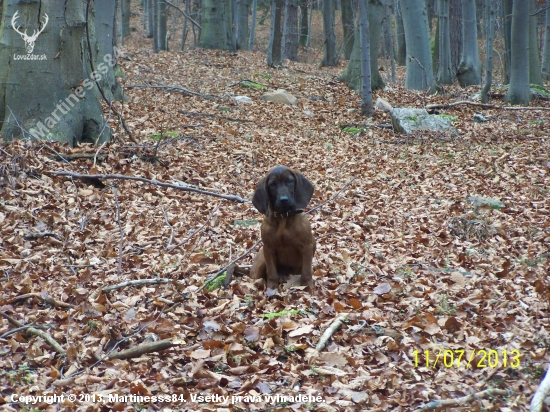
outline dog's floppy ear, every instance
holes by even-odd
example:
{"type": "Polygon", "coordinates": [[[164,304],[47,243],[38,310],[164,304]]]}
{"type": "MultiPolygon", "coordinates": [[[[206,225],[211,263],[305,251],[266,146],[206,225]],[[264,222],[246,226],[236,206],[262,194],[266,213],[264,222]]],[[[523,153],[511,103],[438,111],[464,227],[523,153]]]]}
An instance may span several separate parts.
{"type": "Polygon", "coordinates": [[[265,215],[267,214],[269,203],[268,193],[267,192],[265,183],[266,179],[262,178],[259,182],[257,186],[256,190],[253,196],[252,202],[253,204],[259,212],[265,215]]]}
{"type": "Polygon", "coordinates": [[[306,207],[311,199],[314,192],[314,188],[311,182],[303,175],[300,172],[294,171],[296,178],[295,193],[294,193],[296,205],[297,209],[302,209],[306,207]]]}

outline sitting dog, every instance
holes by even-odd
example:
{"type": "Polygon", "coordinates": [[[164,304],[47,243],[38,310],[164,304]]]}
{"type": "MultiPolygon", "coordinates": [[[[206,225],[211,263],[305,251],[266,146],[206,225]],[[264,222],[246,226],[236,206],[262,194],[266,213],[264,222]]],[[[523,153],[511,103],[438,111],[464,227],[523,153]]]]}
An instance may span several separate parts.
{"type": "Polygon", "coordinates": [[[275,294],[279,284],[279,277],[291,274],[301,274],[300,282],[311,294],[313,290],[312,269],[312,261],[316,246],[309,221],[303,213],[303,209],[307,206],[314,192],[314,186],[301,173],[284,166],[274,166],[258,184],[252,201],[257,210],[266,216],[261,226],[261,238],[264,246],[256,254],[251,271],[251,277],[255,279],[263,278],[267,280],[267,295],[271,296],[275,294]]]}

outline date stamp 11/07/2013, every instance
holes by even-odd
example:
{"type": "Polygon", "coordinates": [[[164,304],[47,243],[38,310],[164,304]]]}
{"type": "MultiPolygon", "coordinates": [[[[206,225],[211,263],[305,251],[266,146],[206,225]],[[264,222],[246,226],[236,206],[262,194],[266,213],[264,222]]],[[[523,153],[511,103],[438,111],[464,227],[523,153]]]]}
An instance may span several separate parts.
{"type": "Polygon", "coordinates": [[[510,351],[504,350],[481,349],[468,351],[460,349],[441,349],[435,350],[413,351],[413,363],[415,367],[423,367],[432,368],[441,367],[452,368],[454,367],[459,368],[463,367],[466,369],[473,368],[477,369],[488,368],[518,368],[521,364],[521,354],[519,350],[515,349],[510,351]]]}

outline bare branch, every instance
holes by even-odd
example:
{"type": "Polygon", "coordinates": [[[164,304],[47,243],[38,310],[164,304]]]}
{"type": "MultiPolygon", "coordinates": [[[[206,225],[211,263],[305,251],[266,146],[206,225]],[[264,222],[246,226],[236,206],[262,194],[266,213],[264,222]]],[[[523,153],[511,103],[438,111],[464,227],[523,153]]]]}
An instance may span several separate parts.
{"type": "Polygon", "coordinates": [[[497,395],[505,396],[511,393],[505,390],[499,389],[495,389],[491,388],[483,391],[462,397],[454,399],[440,400],[435,400],[428,403],[422,405],[413,412],[418,412],[431,410],[436,409],[441,407],[456,406],[464,406],[464,404],[477,399],[481,399],[492,396],[497,395]]]}
{"type": "Polygon", "coordinates": [[[49,173],[54,176],[67,176],[72,178],[85,179],[94,179],[105,180],[114,179],[138,181],[158,186],[165,187],[202,194],[225,199],[242,203],[251,202],[236,195],[225,195],[206,191],[186,186],[179,186],[179,185],[162,182],[152,179],[148,179],[140,177],[114,174],[108,174],[104,175],[98,174],[82,174],[65,171],[57,171],[49,173]]]}

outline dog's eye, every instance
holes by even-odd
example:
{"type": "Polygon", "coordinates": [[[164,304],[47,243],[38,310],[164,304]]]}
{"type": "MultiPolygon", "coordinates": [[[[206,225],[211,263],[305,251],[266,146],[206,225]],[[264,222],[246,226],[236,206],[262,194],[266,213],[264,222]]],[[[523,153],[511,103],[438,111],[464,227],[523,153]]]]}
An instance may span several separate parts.
{"type": "Polygon", "coordinates": [[[292,179],[288,179],[287,181],[287,185],[288,183],[289,185],[294,183],[294,180],[292,179]]]}

